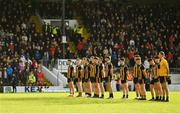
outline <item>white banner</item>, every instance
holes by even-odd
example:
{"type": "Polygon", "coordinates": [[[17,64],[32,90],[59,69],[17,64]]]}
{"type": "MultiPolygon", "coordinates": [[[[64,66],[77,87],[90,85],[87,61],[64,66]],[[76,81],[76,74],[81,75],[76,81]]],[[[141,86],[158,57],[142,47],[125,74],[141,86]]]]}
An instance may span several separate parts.
{"type": "MultiPolygon", "coordinates": [[[[17,91],[15,92],[20,93],[26,93],[24,92],[28,93],[31,92],[29,93],[34,92],[40,92],[40,88],[39,90],[40,87],[36,86],[18,86],[16,87],[17,91]]],[[[47,86],[42,86],[41,91],[42,92],[69,92],[69,88],[64,88],[60,86],[53,86],[45,87],[47,86]]],[[[12,86],[3,86],[3,93],[12,93],[13,91],[13,90],[12,86]]]]}
{"type": "MultiPolygon", "coordinates": [[[[57,62],[57,67],[60,72],[67,72],[68,68],[68,67],[67,63],[68,59],[58,59],[57,62]]],[[[75,69],[76,65],[76,59],[71,59],[72,63],[72,64],[74,67],[75,69]]]]}
{"type": "MultiPolygon", "coordinates": [[[[35,86],[16,86],[16,92],[36,92],[37,91],[37,87],[35,86]]],[[[12,86],[3,86],[3,92],[5,93],[9,93],[13,92],[13,90],[12,86]]]]}

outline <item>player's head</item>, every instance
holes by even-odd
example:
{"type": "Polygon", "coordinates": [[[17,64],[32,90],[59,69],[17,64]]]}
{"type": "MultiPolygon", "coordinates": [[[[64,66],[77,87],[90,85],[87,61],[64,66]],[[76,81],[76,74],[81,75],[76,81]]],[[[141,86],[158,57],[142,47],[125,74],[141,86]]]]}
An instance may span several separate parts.
{"type": "Polygon", "coordinates": [[[136,62],[136,58],[140,57],[140,55],[136,54],[134,57],[134,61],[136,62]]]}
{"type": "Polygon", "coordinates": [[[160,51],[158,55],[159,59],[161,59],[161,58],[165,57],[165,53],[162,51],[160,51]]]}
{"type": "Polygon", "coordinates": [[[93,65],[94,63],[94,56],[91,56],[90,59],[90,61],[93,65]]]}
{"type": "Polygon", "coordinates": [[[95,64],[99,64],[99,59],[100,58],[96,57],[94,59],[95,64]]]}
{"type": "Polygon", "coordinates": [[[140,65],[141,63],[141,57],[137,57],[136,60],[136,64],[140,65]]]}
{"type": "Polygon", "coordinates": [[[82,62],[83,65],[87,64],[87,58],[85,57],[83,57],[82,62]]]}
{"type": "Polygon", "coordinates": [[[77,65],[81,65],[81,59],[79,58],[76,59],[77,65]]]}
{"type": "Polygon", "coordinates": [[[69,59],[68,58],[67,64],[70,65],[72,61],[69,59]]]}
{"type": "Polygon", "coordinates": [[[105,59],[106,62],[110,62],[110,57],[107,56],[105,59]]]}
{"type": "Polygon", "coordinates": [[[154,65],[155,64],[153,59],[151,58],[149,58],[148,61],[150,65],[154,65]]]}
{"type": "Polygon", "coordinates": [[[154,57],[154,61],[157,65],[160,61],[160,60],[158,56],[156,56],[154,57]]]}
{"type": "Polygon", "coordinates": [[[120,59],[120,63],[123,67],[125,64],[125,59],[126,58],[122,57],[120,59]]]}
{"type": "Polygon", "coordinates": [[[101,64],[103,60],[103,58],[101,56],[99,59],[99,63],[101,64]]]}

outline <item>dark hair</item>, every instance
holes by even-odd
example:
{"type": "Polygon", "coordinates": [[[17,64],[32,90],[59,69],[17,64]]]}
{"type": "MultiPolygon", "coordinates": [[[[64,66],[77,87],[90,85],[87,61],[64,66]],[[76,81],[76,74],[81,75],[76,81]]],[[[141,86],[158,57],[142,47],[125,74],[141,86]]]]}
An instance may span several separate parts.
{"type": "Polygon", "coordinates": [[[67,60],[71,62],[71,59],[69,59],[67,60]]]}
{"type": "Polygon", "coordinates": [[[111,58],[107,56],[106,58],[109,59],[111,58]]]}
{"type": "Polygon", "coordinates": [[[136,54],[135,57],[140,57],[140,55],[136,54]]]}
{"type": "Polygon", "coordinates": [[[159,59],[159,57],[157,56],[155,56],[154,59],[159,59]]]}
{"type": "Polygon", "coordinates": [[[141,57],[137,57],[136,60],[141,60],[141,57]]]}
{"type": "Polygon", "coordinates": [[[98,57],[93,58],[97,60],[98,60],[98,57]]]}
{"type": "Polygon", "coordinates": [[[121,61],[125,61],[125,58],[123,57],[120,58],[121,61]]]}
{"type": "Polygon", "coordinates": [[[149,58],[148,61],[149,62],[153,60],[152,58],[149,58]]]}

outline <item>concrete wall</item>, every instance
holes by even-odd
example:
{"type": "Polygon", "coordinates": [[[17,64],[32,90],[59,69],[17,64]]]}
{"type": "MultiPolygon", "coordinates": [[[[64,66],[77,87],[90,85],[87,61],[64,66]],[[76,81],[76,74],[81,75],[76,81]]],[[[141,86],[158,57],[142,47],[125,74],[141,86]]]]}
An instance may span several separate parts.
{"type": "Polygon", "coordinates": [[[58,86],[63,86],[63,83],[58,76],[59,75],[56,75],[50,71],[50,70],[43,66],[42,67],[42,71],[45,75],[45,78],[53,84],[53,85],[58,86]]]}
{"type": "Polygon", "coordinates": [[[53,67],[52,73],[54,73],[57,77],[58,75],[58,77],[61,81],[64,87],[66,87],[67,83],[67,78],[63,75],[65,74],[63,74],[58,70],[54,68],[53,67]]]}
{"type": "Polygon", "coordinates": [[[172,84],[179,84],[180,86],[180,74],[170,74],[171,78],[172,84]]]}

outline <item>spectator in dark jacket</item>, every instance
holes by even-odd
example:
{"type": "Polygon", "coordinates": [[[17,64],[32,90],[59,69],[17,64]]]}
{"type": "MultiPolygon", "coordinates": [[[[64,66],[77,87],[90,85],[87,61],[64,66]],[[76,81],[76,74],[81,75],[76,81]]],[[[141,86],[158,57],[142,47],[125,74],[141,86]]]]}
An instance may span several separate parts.
{"type": "Polygon", "coordinates": [[[15,73],[13,73],[12,80],[13,93],[16,93],[17,92],[17,88],[16,87],[18,83],[18,80],[15,73]]]}
{"type": "Polygon", "coordinates": [[[41,55],[39,51],[37,50],[34,55],[35,60],[39,61],[41,59],[41,55]]]}

